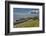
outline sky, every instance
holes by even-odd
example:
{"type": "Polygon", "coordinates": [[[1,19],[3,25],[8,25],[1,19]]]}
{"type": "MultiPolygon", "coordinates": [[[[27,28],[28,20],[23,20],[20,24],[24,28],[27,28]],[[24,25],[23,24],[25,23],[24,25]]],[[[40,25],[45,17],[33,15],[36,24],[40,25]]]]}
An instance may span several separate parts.
{"type": "MultiPolygon", "coordinates": [[[[27,14],[30,12],[32,12],[32,11],[36,9],[26,8],[14,8],[13,11],[15,13],[27,14]]],[[[37,8],[36,10],[38,10],[37,8]]],[[[32,13],[30,13],[30,14],[31,14],[32,13]]]]}
{"type": "Polygon", "coordinates": [[[23,8],[14,8],[14,12],[19,13],[28,13],[28,11],[32,11],[32,10],[28,8],[29,9],[23,8]]]}
{"type": "Polygon", "coordinates": [[[29,8],[13,8],[13,12],[14,20],[16,19],[20,19],[21,18],[33,16],[37,16],[39,14],[33,14],[30,12],[39,12],[39,9],[35,9],[29,8]]]}

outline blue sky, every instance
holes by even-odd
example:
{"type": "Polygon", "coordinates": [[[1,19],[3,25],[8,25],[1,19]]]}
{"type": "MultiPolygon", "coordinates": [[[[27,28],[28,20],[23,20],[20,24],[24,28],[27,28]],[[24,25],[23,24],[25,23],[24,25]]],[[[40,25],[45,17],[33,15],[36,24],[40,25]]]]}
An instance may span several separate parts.
{"type": "Polygon", "coordinates": [[[19,13],[29,13],[27,12],[32,11],[32,9],[28,8],[14,8],[14,12],[19,13]]]}
{"type": "MultiPolygon", "coordinates": [[[[15,18],[18,19],[25,17],[36,16],[39,14],[32,14],[31,12],[36,9],[26,8],[13,8],[13,12],[14,16],[13,14],[15,20],[15,18]]],[[[37,8],[36,10],[39,12],[39,10],[37,8]]]]}

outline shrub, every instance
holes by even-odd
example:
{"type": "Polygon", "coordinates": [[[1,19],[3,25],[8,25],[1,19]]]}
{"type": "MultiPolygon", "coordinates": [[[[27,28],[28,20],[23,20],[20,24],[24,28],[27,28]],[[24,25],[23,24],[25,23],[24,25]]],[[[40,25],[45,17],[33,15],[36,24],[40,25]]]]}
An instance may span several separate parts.
{"type": "Polygon", "coordinates": [[[40,19],[38,17],[34,17],[32,18],[33,20],[40,19]]]}

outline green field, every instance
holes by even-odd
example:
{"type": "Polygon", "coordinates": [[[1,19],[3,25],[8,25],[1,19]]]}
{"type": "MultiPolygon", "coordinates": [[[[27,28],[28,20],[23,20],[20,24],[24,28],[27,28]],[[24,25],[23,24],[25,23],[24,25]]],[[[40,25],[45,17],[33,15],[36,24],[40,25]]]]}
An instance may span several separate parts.
{"type": "Polygon", "coordinates": [[[31,19],[22,23],[17,24],[15,25],[14,23],[14,28],[19,28],[30,27],[39,27],[39,20],[37,19],[35,20],[31,19]]]}

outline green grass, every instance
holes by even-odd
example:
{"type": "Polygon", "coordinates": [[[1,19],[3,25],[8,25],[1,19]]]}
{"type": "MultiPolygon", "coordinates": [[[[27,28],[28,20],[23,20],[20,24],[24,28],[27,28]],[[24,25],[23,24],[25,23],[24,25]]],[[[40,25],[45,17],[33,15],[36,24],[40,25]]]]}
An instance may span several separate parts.
{"type": "Polygon", "coordinates": [[[25,22],[14,25],[14,27],[18,28],[29,27],[39,27],[39,20],[37,19],[35,20],[29,20],[25,22]]]}

